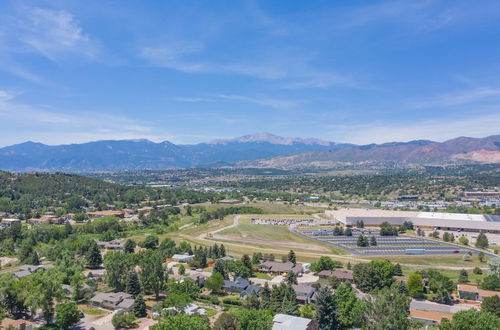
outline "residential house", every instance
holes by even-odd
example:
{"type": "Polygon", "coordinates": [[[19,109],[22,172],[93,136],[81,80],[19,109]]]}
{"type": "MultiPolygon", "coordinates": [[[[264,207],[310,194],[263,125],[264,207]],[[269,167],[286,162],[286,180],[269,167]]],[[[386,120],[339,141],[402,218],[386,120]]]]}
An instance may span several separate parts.
{"type": "Polygon", "coordinates": [[[106,273],[105,269],[93,269],[91,270],[84,270],[83,272],[84,276],[90,279],[97,280],[105,279],[106,273]]]}
{"type": "MultiPolygon", "coordinates": [[[[175,311],[176,313],[180,313],[182,312],[190,316],[195,314],[202,315],[206,315],[206,309],[202,308],[197,305],[193,303],[189,303],[184,309],[180,309],[176,307],[171,307],[165,308],[162,310],[167,311],[175,311]]],[[[161,315],[157,313],[152,314],[157,317],[161,315]]]]}
{"type": "Polygon", "coordinates": [[[296,297],[299,303],[303,303],[307,304],[311,303],[316,290],[315,288],[309,285],[306,285],[300,284],[298,285],[292,285],[292,287],[296,293],[296,297]]]}
{"type": "Polygon", "coordinates": [[[124,213],[123,211],[105,210],[103,211],[97,211],[87,212],[86,215],[90,218],[99,218],[108,216],[112,216],[120,218],[124,218],[124,213]]]}
{"type": "Polygon", "coordinates": [[[476,286],[464,284],[459,284],[458,283],[457,288],[458,295],[460,299],[469,300],[481,301],[486,297],[499,296],[500,298],[500,292],[480,289],[476,286]]]}
{"type": "Polygon", "coordinates": [[[39,271],[41,271],[54,267],[52,264],[47,264],[43,265],[24,265],[20,266],[18,271],[14,273],[15,277],[18,279],[28,276],[39,271]]]}
{"type": "Polygon", "coordinates": [[[286,274],[284,273],[289,273],[291,271],[300,276],[303,272],[302,264],[299,263],[295,264],[291,263],[293,262],[282,262],[270,261],[266,261],[259,265],[259,271],[264,272],[273,273],[279,275],[286,274]]]}
{"type": "Polygon", "coordinates": [[[257,296],[259,296],[260,292],[262,289],[262,287],[261,286],[249,285],[240,293],[240,297],[243,297],[241,298],[254,294],[257,296]]]}
{"type": "Polygon", "coordinates": [[[433,311],[414,310],[410,310],[410,315],[413,320],[419,321],[423,322],[426,327],[428,326],[432,326],[434,327],[441,323],[442,319],[446,319],[451,320],[453,315],[453,314],[449,313],[433,311]]]}
{"type": "Polygon", "coordinates": [[[224,283],[223,288],[227,291],[225,292],[229,292],[234,293],[232,292],[240,293],[246,289],[250,284],[248,281],[240,277],[233,281],[225,280],[224,283]]]}
{"type": "Polygon", "coordinates": [[[27,320],[21,319],[16,320],[9,318],[3,318],[0,322],[0,329],[4,330],[9,329],[30,330],[34,329],[33,328],[33,323],[27,320]]]}
{"type": "Polygon", "coordinates": [[[311,319],[305,318],[284,314],[276,314],[273,319],[273,325],[272,330],[306,330],[312,328],[313,321],[311,319]]]}
{"type": "Polygon", "coordinates": [[[130,310],[134,303],[134,297],[128,293],[120,292],[115,293],[99,293],[90,299],[90,303],[91,305],[111,310],[122,309],[126,310],[130,310]]]}
{"type": "Polygon", "coordinates": [[[321,279],[327,279],[331,277],[336,277],[342,281],[352,282],[353,280],[353,272],[348,270],[334,269],[336,270],[324,270],[317,273],[318,277],[321,279]]]}
{"type": "Polygon", "coordinates": [[[229,261],[233,261],[234,259],[233,257],[229,256],[223,256],[225,257],[218,258],[218,260],[222,260],[224,262],[229,261]]]}
{"type": "Polygon", "coordinates": [[[186,253],[184,254],[175,254],[172,256],[172,260],[177,262],[184,263],[188,263],[192,261],[194,257],[193,255],[190,255],[186,253]]]}
{"type": "Polygon", "coordinates": [[[2,226],[9,227],[13,224],[20,224],[21,222],[21,220],[20,219],[6,218],[7,219],[2,219],[0,222],[2,226]]]}
{"type": "MultiPolygon", "coordinates": [[[[81,299],[85,297],[89,297],[94,293],[95,289],[95,288],[90,286],[86,283],[83,283],[83,284],[78,293],[77,298],[81,299]]],[[[74,292],[74,288],[72,286],[65,284],[61,285],[61,286],[64,291],[65,292],[67,297],[72,296],[74,292]]]]}
{"type": "Polygon", "coordinates": [[[27,223],[30,224],[34,225],[41,224],[62,224],[66,221],[63,217],[59,217],[54,215],[45,215],[39,218],[32,218],[27,220],[27,223]]]}
{"type": "Polygon", "coordinates": [[[108,242],[104,241],[98,241],[97,244],[100,248],[103,248],[107,250],[124,250],[125,244],[124,240],[116,239],[115,240],[109,241],[108,242]]]}

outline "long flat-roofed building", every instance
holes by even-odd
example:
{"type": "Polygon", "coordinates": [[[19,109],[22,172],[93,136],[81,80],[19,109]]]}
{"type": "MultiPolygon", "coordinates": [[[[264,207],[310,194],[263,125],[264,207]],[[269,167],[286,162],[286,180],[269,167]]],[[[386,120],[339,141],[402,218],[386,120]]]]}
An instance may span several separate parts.
{"type": "Polygon", "coordinates": [[[401,211],[360,208],[345,208],[337,210],[329,210],[325,211],[326,215],[347,226],[356,225],[357,221],[362,221],[367,226],[379,226],[382,222],[386,221],[393,225],[400,225],[407,221],[411,221],[413,225],[423,229],[438,230],[448,230],[474,232],[496,233],[500,235],[500,216],[473,214],[447,213],[433,212],[401,211]]]}

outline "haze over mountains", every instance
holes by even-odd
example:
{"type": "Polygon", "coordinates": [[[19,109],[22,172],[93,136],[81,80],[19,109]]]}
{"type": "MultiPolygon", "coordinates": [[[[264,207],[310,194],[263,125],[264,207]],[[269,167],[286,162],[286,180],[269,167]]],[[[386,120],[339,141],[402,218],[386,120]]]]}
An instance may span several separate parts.
{"type": "Polygon", "coordinates": [[[500,135],[483,138],[472,138],[462,137],[440,143],[426,140],[357,146],[352,144],[342,144],[314,139],[288,138],[265,133],[259,133],[232,139],[226,139],[191,145],[177,145],[166,141],[157,143],[146,140],[111,140],[65,145],[51,146],[34,142],[27,142],[0,149],[0,169],[12,171],[65,171],[69,172],[88,171],[107,171],[178,168],[205,166],[268,167],[284,168],[331,167],[338,163],[365,163],[369,162],[382,163],[390,162],[400,164],[424,164],[471,161],[478,162],[500,163],[500,135]]]}

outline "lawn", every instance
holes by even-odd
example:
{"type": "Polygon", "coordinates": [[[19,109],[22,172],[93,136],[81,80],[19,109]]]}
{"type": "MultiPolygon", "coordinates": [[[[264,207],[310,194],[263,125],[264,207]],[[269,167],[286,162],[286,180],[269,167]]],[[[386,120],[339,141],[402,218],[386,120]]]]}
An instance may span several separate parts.
{"type": "Polygon", "coordinates": [[[102,315],[110,313],[106,311],[101,309],[95,308],[81,308],[81,311],[86,314],[91,315],[102,315]]]}
{"type": "Polygon", "coordinates": [[[270,280],[273,278],[268,275],[264,273],[263,273],[258,272],[253,274],[253,277],[266,280],[270,280]]]}

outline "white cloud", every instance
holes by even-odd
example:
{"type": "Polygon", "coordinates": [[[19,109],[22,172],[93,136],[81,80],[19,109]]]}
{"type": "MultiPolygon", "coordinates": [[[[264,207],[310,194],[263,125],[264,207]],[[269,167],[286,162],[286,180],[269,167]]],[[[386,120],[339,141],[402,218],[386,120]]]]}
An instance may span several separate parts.
{"type": "Polygon", "coordinates": [[[277,109],[288,109],[296,106],[301,102],[296,101],[279,99],[269,98],[259,98],[237,95],[226,95],[222,94],[216,96],[219,98],[225,100],[230,100],[246,102],[277,109]]]}
{"type": "Polygon", "coordinates": [[[395,122],[390,124],[376,121],[357,125],[329,125],[327,129],[332,132],[328,138],[335,141],[342,141],[360,144],[379,143],[394,141],[406,141],[422,139],[428,139],[438,141],[443,141],[461,136],[474,137],[482,137],[493,135],[500,134],[500,107],[495,114],[480,116],[472,116],[465,118],[452,119],[448,118],[441,118],[429,120],[412,122],[395,122]]]}
{"type": "Polygon", "coordinates": [[[3,146],[19,142],[20,137],[51,144],[86,142],[90,140],[115,139],[129,139],[146,138],[158,141],[163,141],[167,137],[151,123],[132,119],[126,117],[86,111],[61,112],[44,106],[36,106],[13,102],[10,94],[6,93],[7,97],[2,97],[0,92],[0,120],[2,127],[0,134],[0,140],[3,146]]]}
{"type": "Polygon", "coordinates": [[[451,93],[441,94],[431,99],[422,101],[413,102],[412,105],[417,108],[440,107],[444,107],[461,105],[480,101],[489,100],[496,97],[500,96],[500,89],[491,88],[487,87],[480,87],[471,89],[454,92],[451,93]]]}
{"type": "Polygon", "coordinates": [[[0,43],[5,47],[3,51],[11,54],[24,53],[38,53],[53,61],[57,61],[64,56],[71,54],[77,54],[89,58],[94,58],[98,52],[98,47],[83,30],[78,20],[69,12],[62,10],[56,10],[34,7],[21,6],[11,15],[2,15],[2,21],[0,24],[0,43]]]}

